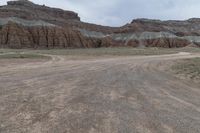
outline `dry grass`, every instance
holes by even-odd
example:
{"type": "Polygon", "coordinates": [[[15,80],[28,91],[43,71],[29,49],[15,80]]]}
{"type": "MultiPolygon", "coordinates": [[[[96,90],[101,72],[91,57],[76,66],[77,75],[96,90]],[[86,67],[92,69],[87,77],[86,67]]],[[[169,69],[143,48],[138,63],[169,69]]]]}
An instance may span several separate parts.
{"type": "Polygon", "coordinates": [[[173,66],[172,67],[173,71],[178,75],[183,77],[188,78],[195,80],[200,81],[200,58],[196,58],[192,59],[187,59],[180,61],[173,66]]]}
{"type": "Polygon", "coordinates": [[[169,54],[173,53],[175,52],[167,49],[166,49],[150,48],[145,48],[145,49],[121,47],[122,48],[103,48],[81,49],[61,49],[43,50],[35,50],[39,53],[51,54],[60,55],[73,55],[90,56],[101,56],[108,55],[119,56],[136,55],[152,55],[169,54]]]}
{"type": "Polygon", "coordinates": [[[25,53],[15,52],[17,53],[9,53],[5,54],[7,53],[3,54],[0,54],[0,59],[14,59],[12,58],[17,59],[36,59],[40,58],[38,59],[44,58],[48,58],[48,57],[41,55],[37,54],[25,53]]]}
{"type": "Polygon", "coordinates": [[[16,53],[23,53],[21,52],[27,53],[32,55],[43,54],[63,55],[68,56],[94,56],[92,57],[99,56],[105,56],[109,55],[114,56],[125,56],[144,55],[158,55],[167,54],[171,54],[179,52],[192,52],[192,53],[196,52],[200,52],[200,48],[176,48],[172,49],[162,48],[141,48],[123,47],[117,47],[113,48],[99,48],[81,49],[55,49],[43,50],[35,49],[37,50],[29,49],[0,49],[0,54],[11,53],[9,52],[16,53]]]}

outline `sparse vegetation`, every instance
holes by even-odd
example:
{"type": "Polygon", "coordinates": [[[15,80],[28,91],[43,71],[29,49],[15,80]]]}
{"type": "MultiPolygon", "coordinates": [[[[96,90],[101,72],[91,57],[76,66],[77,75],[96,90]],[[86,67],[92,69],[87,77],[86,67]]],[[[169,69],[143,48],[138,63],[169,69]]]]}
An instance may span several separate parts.
{"type": "Polygon", "coordinates": [[[136,55],[153,55],[166,54],[170,54],[175,53],[174,51],[166,49],[150,48],[141,48],[123,47],[118,47],[114,48],[100,48],[80,49],[60,49],[42,50],[36,50],[36,52],[46,54],[64,55],[73,55],[90,56],[99,56],[108,55],[119,56],[136,55]]]}
{"type": "Polygon", "coordinates": [[[200,80],[200,58],[195,58],[193,59],[186,59],[181,61],[177,63],[173,66],[172,67],[173,71],[178,75],[181,75],[185,77],[186,78],[188,78],[196,80],[200,80]]]}
{"type": "Polygon", "coordinates": [[[31,54],[19,53],[20,52],[16,53],[1,54],[3,55],[0,54],[0,59],[14,59],[12,58],[19,59],[23,59],[28,58],[29,59],[44,58],[48,58],[48,57],[41,55],[37,54],[33,54],[29,53],[31,54]]]}
{"type": "Polygon", "coordinates": [[[37,50],[29,49],[0,49],[0,54],[11,53],[21,53],[25,52],[26,53],[35,55],[42,54],[60,55],[69,56],[108,56],[125,56],[144,55],[157,55],[168,54],[172,54],[180,52],[185,52],[198,53],[200,52],[200,48],[176,48],[172,49],[162,48],[142,48],[124,47],[114,47],[110,48],[96,48],[78,49],[51,49],[47,50],[35,49],[37,50]]]}

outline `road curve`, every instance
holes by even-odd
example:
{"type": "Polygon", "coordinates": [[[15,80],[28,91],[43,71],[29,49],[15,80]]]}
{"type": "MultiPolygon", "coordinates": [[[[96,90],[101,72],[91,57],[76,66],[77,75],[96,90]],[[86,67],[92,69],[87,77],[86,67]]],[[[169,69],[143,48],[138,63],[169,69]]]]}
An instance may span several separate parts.
{"type": "Polygon", "coordinates": [[[24,132],[37,133],[200,133],[200,84],[190,82],[178,79],[164,68],[174,60],[187,58],[200,57],[200,54],[181,53],[169,55],[119,57],[84,60],[69,60],[62,56],[51,56],[52,60],[44,62],[19,64],[7,67],[0,65],[0,132],[5,133],[20,133],[24,132]]]}

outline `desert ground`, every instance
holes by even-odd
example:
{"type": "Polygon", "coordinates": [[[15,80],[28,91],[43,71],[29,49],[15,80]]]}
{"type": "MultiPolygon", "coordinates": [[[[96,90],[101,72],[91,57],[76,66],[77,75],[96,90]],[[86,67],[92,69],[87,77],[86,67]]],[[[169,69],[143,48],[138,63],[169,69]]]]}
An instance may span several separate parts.
{"type": "Polygon", "coordinates": [[[176,73],[172,71],[182,67],[178,66],[171,70],[172,66],[186,61],[195,59],[194,63],[199,61],[200,53],[200,49],[196,48],[170,49],[146,49],[115,48],[111,49],[59,50],[20,50],[0,49],[0,132],[3,133],[200,133],[200,82],[198,82],[199,71],[195,71],[196,80],[188,78],[184,78],[184,70],[176,73]]]}

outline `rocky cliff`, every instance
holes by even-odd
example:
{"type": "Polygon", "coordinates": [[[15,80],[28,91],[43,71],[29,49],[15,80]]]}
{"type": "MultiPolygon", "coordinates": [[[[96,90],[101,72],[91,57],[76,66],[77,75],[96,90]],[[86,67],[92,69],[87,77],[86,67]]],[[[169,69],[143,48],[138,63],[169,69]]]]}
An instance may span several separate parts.
{"type": "Polygon", "coordinates": [[[183,47],[191,45],[194,46],[200,46],[200,19],[196,18],[191,19],[184,21],[166,21],[143,19],[137,19],[128,24],[118,28],[102,26],[98,25],[81,22],[78,14],[71,11],[67,11],[60,9],[47,7],[44,5],[38,5],[31,2],[27,0],[20,0],[16,1],[10,1],[4,6],[0,6],[0,47],[9,48],[82,48],[99,47],[122,46],[145,47],[164,47],[168,48],[175,47],[183,47]]]}

